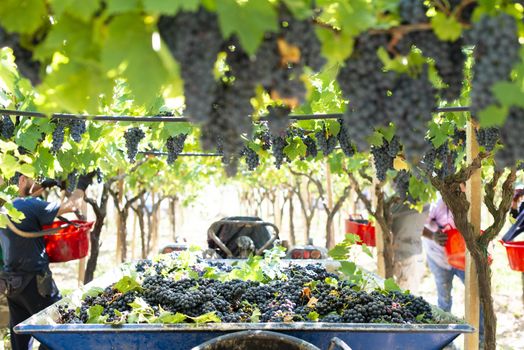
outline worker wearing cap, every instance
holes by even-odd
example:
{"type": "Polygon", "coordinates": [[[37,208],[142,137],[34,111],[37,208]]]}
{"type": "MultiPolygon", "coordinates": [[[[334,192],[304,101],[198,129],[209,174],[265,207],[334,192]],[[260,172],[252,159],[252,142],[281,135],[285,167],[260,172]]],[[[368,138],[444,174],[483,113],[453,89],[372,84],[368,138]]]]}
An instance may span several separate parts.
{"type": "MultiPolygon", "coordinates": [[[[13,206],[26,217],[19,223],[9,223],[7,228],[0,230],[0,243],[3,254],[4,267],[0,275],[0,291],[7,295],[10,318],[11,345],[13,350],[27,350],[32,342],[30,335],[21,335],[14,333],[13,327],[38,312],[58,301],[61,297],[52,276],[49,266],[49,259],[46,252],[42,230],[44,226],[52,223],[57,216],[67,213],[76,211],[80,206],[84,197],[84,192],[91,182],[94,173],[79,177],[77,188],[64,203],[50,203],[37,198],[45,188],[49,188],[59,184],[54,180],[48,180],[39,185],[31,178],[21,175],[18,181],[18,188],[19,197],[13,201],[13,206]]],[[[47,349],[41,345],[40,349],[47,349]]]]}

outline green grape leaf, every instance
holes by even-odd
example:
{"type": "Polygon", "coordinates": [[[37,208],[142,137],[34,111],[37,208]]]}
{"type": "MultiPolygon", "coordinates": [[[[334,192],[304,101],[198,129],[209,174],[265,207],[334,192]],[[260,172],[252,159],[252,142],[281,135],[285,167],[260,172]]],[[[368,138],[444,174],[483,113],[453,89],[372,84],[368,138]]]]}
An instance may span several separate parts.
{"type": "Polygon", "coordinates": [[[363,243],[361,246],[363,252],[370,257],[373,257],[373,255],[367,244],[363,243]]]}
{"type": "Polygon", "coordinates": [[[49,0],[53,9],[53,13],[58,19],[66,12],[86,22],[90,21],[94,13],[99,9],[100,5],[100,0],[84,0],[80,1],[74,0],[49,0]]]}
{"type": "Polygon", "coordinates": [[[312,311],[308,313],[307,318],[311,321],[315,322],[319,320],[320,315],[315,311],[312,311]]]}
{"type": "Polygon", "coordinates": [[[431,23],[435,33],[440,40],[447,41],[455,41],[461,36],[462,30],[461,24],[452,16],[448,16],[441,12],[437,12],[435,16],[431,17],[431,23]]]}
{"type": "Polygon", "coordinates": [[[142,0],[144,8],[147,12],[160,13],[165,14],[172,15],[176,14],[179,10],[192,11],[196,11],[200,4],[200,0],[142,0]]]}
{"type": "Polygon", "coordinates": [[[336,288],[338,288],[338,280],[334,278],[328,277],[325,279],[325,283],[336,288]]]}
{"type": "Polygon", "coordinates": [[[340,272],[349,277],[354,276],[357,270],[357,267],[355,263],[354,262],[346,261],[341,261],[340,263],[341,265],[339,269],[340,272]]]}
{"type": "Polygon", "coordinates": [[[486,108],[480,112],[478,118],[482,127],[486,127],[503,125],[506,120],[508,112],[508,108],[503,106],[501,107],[495,105],[491,105],[486,108]]]}
{"type": "Polygon", "coordinates": [[[387,291],[401,291],[400,287],[398,286],[392,278],[389,278],[384,281],[384,289],[387,291]]]}
{"type": "Polygon", "coordinates": [[[35,49],[34,54],[35,58],[43,60],[49,57],[52,57],[55,52],[61,52],[70,57],[96,57],[98,54],[98,49],[92,44],[93,36],[93,26],[92,22],[84,22],[78,21],[78,18],[70,15],[64,14],[60,19],[50,30],[42,44],[35,49]]]}
{"type": "Polygon", "coordinates": [[[130,276],[123,276],[116,284],[115,282],[114,288],[118,290],[119,292],[124,293],[131,291],[135,291],[143,289],[142,288],[139,282],[134,278],[130,276]]]}
{"type": "Polygon", "coordinates": [[[140,0],[105,0],[107,6],[106,10],[108,14],[117,14],[127,12],[136,11],[140,10],[140,0]]]}
{"type": "Polygon", "coordinates": [[[221,319],[216,315],[216,312],[208,312],[210,313],[203,314],[199,316],[195,317],[188,317],[191,318],[196,324],[203,323],[221,323],[221,319]]]}
{"type": "Polygon", "coordinates": [[[95,324],[104,323],[108,316],[107,315],[103,316],[102,317],[103,310],[104,312],[104,307],[100,305],[95,305],[90,307],[87,311],[88,317],[87,323],[90,324],[95,324]]]}
{"type": "Polygon", "coordinates": [[[262,40],[266,32],[274,32],[278,30],[278,16],[272,4],[267,0],[250,0],[240,3],[235,0],[217,0],[216,7],[220,25],[223,37],[227,38],[234,34],[238,35],[241,44],[244,50],[249,54],[254,54],[262,40]]]}
{"type": "Polygon", "coordinates": [[[166,311],[162,312],[161,312],[159,316],[154,320],[154,323],[171,324],[175,324],[182,323],[189,317],[187,316],[178,312],[174,314],[170,312],[166,311]]]}
{"type": "Polygon", "coordinates": [[[28,34],[32,34],[47,21],[48,15],[45,0],[2,0],[0,3],[0,23],[7,31],[28,34]]]}
{"type": "Polygon", "coordinates": [[[337,244],[334,248],[329,251],[328,254],[331,257],[336,260],[345,260],[347,257],[348,253],[348,249],[346,245],[342,244],[337,244]]]}
{"type": "Polygon", "coordinates": [[[346,32],[336,32],[327,28],[316,28],[316,33],[322,44],[321,54],[328,59],[328,66],[331,65],[340,64],[344,62],[346,58],[350,56],[353,50],[354,38],[346,32]]]}
{"type": "Polygon", "coordinates": [[[144,18],[138,14],[123,14],[115,17],[108,26],[108,33],[107,38],[102,49],[102,62],[105,68],[111,72],[115,72],[122,71],[122,75],[126,78],[138,104],[146,104],[154,100],[157,96],[163,84],[169,79],[171,72],[166,71],[165,67],[158,54],[152,47],[152,28],[146,24],[144,18]],[[144,67],[147,67],[147,79],[144,79],[144,67]]]}
{"type": "Polygon", "coordinates": [[[256,323],[260,322],[260,320],[261,312],[259,308],[254,308],[254,309],[251,316],[250,315],[250,320],[252,323],[256,323]]]}
{"type": "Polygon", "coordinates": [[[374,15],[369,2],[365,0],[337,0],[334,2],[339,3],[338,10],[335,15],[340,23],[342,31],[352,36],[355,36],[376,24],[376,19],[374,15]]]}
{"type": "Polygon", "coordinates": [[[104,289],[99,287],[92,287],[84,293],[83,292],[82,299],[83,300],[87,297],[95,297],[103,293],[104,289]]]}
{"type": "Polygon", "coordinates": [[[300,137],[296,136],[288,140],[289,144],[283,150],[286,155],[292,160],[296,159],[296,158],[305,156],[306,154],[307,148],[300,137]]]}
{"type": "Polygon", "coordinates": [[[518,106],[524,108],[524,92],[521,87],[513,82],[504,81],[500,81],[495,83],[492,89],[497,99],[505,106],[509,106],[513,105],[518,106]]]}
{"type": "Polygon", "coordinates": [[[298,19],[301,20],[307,19],[313,15],[312,4],[312,0],[283,0],[288,9],[292,12],[293,16],[298,19]]]}
{"type": "Polygon", "coordinates": [[[43,102],[43,107],[48,110],[63,110],[71,112],[77,112],[82,111],[95,112],[99,110],[99,99],[94,97],[104,95],[107,99],[111,100],[113,89],[113,81],[104,74],[100,66],[96,62],[87,60],[81,62],[70,60],[68,63],[58,64],[51,73],[47,74],[42,83],[36,90],[47,98],[43,102]]]}

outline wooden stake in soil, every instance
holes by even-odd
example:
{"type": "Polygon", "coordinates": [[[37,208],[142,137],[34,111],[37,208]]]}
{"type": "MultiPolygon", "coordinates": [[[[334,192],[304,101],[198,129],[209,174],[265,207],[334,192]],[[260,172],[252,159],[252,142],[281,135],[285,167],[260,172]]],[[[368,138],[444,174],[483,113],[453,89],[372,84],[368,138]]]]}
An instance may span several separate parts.
{"type": "MultiPolygon", "coordinates": [[[[377,248],[377,274],[382,277],[386,279],[386,265],[384,255],[384,248],[383,231],[380,224],[376,221],[375,224],[376,248],[377,248]]],[[[377,192],[378,187],[379,183],[375,176],[372,184],[371,190],[372,202],[373,208],[377,208],[378,199],[377,192]]]]}
{"type": "MultiPolygon", "coordinates": [[[[477,273],[475,264],[468,251],[466,255],[465,286],[465,317],[467,322],[478,330],[471,334],[465,336],[465,350],[477,350],[479,347],[479,317],[480,313],[479,298],[479,290],[477,273]]],[[[481,174],[481,170],[477,169],[469,180],[466,187],[467,197],[470,204],[470,209],[468,214],[470,223],[474,226],[475,232],[480,235],[482,194],[481,174]]],[[[470,121],[467,127],[467,160],[469,164],[479,155],[479,147],[476,138],[475,128],[474,124],[470,121]]]]}

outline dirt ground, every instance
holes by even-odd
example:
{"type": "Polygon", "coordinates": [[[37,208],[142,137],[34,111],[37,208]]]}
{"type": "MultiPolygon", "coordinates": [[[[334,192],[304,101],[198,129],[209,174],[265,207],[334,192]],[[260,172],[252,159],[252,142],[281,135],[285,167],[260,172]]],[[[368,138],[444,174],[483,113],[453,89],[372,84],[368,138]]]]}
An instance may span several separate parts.
{"type": "MultiPolygon", "coordinates": [[[[496,241],[493,252],[494,259],[493,266],[493,293],[498,322],[498,348],[506,350],[524,350],[524,314],[522,274],[511,270],[508,265],[505,249],[496,241]]],[[[223,188],[215,193],[210,193],[203,199],[186,208],[179,214],[176,233],[178,238],[205,247],[207,229],[212,222],[228,215],[248,214],[238,206],[234,197],[234,188],[223,188]]],[[[116,241],[113,215],[110,210],[107,221],[106,229],[102,235],[101,255],[95,277],[100,275],[112,268],[116,265],[114,249],[116,241]]],[[[66,263],[52,264],[52,269],[57,283],[63,294],[67,294],[78,287],[78,260],[66,263]]],[[[437,299],[434,281],[427,267],[423,266],[423,276],[417,288],[413,292],[424,297],[431,303],[436,304],[437,299]]],[[[460,280],[455,279],[453,293],[454,299],[452,313],[462,317],[464,313],[464,287],[460,280]]],[[[312,232],[315,244],[324,244],[323,227],[325,216],[317,214],[312,232]]],[[[171,242],[173,235],[173,230],[168,222],[167,215],[161,215],[161,244],[171,242]]],[[[356,249],[355,256],[357,263],[372,271],[376,268],[375,261],[356,249]]],[[[335,221],[338,241],[343,238],[343,219],[349,213],[344,209],[335,221]]],[[[297,211],[295,219],[296,234],[299,240],[303,242],[303,229],[300,216],[297,211]]],[[[281,237],[285,238],[289,235],[288,222],[285,217],[281,225],[281,237]]],[[[132,247],[131,241],[133,236],[133,223],[130,219],[129,247],[132,247]]],[[[275,221],[271,215],[263,212],[262,217],[269,221],[275,221]]],[[[133,257],[138,258],[139,247],[137,242],[134,248],[133,257]]],[[[463,340],[460,336],[455,343],[457,348],[462,348],[463,340]]],[[[4,344],[0,339],[0,350],[4,344]]],[[[423,256],[419,260],[424,265],[423,256]]]]}

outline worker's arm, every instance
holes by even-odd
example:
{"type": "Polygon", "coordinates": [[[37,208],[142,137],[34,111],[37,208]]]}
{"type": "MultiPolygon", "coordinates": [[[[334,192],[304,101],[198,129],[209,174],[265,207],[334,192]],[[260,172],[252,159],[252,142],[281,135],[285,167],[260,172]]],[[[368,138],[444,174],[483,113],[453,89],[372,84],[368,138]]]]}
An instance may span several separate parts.
{"type": "Polygon", "coordinates": [[[95,176],[96,172],[94,171],[84,175],[79,176],[77,184],[77,188],[69,197],[64,203],[62,203],[58,211],[57,216],[68,213],[76,211],[81,208],[85,195],[85,191],[89,185],[91,185],[93,177],[95,176]]]}
{"type": "Polygon", "coordinates": [[[59,209],[57,215],[58,216],[68,213],[73,212],[81,208],[84,198],[85,194],[84,190],[78,189],[76,189],[69,197],[66,201],[61,204],[59,209]]]}

